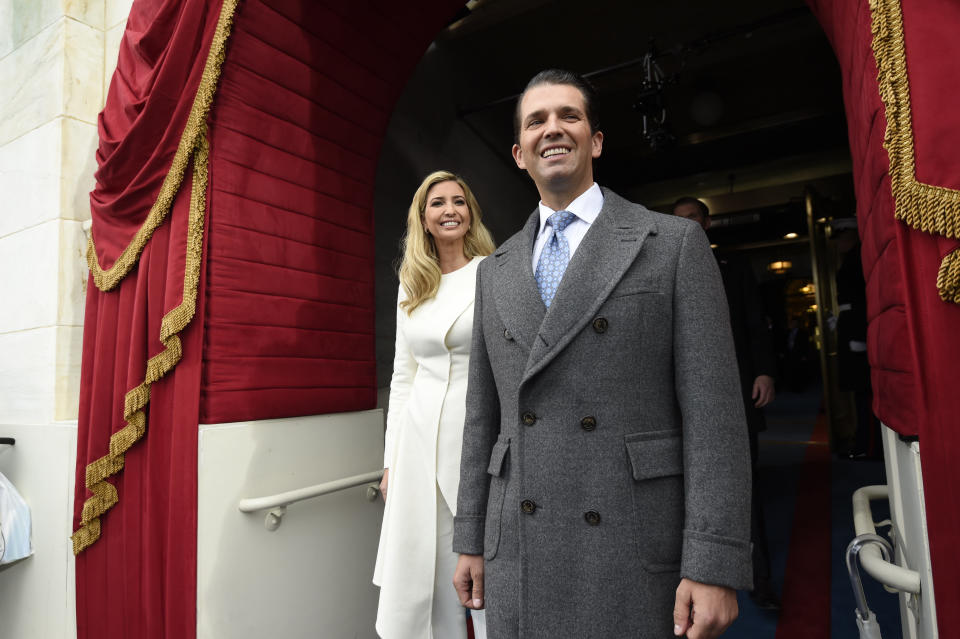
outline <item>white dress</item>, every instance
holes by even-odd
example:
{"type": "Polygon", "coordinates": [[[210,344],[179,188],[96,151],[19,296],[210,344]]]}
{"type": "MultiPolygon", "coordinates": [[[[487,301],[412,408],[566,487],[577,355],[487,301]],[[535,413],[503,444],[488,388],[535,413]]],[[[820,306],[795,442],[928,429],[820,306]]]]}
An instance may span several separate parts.
{"type": "Polygon", "coordinates": [[[409,317],[398,305],[405,297],[401,286],[398,296],[396,348],[387,422],[384,468],[389,468],[388,491],[373,582],[381,587],[376,626],[378,634],[385,639],[455,639],[467,636],[463,609],[458,603],[452,582],[456,556],[452,551],[452,516],[456,509],[470,344],[472,335],[474,295],[477,265],[482,258],[478,257],[456,271],[443,275],[436,297],[421,304],[409,317]]]}

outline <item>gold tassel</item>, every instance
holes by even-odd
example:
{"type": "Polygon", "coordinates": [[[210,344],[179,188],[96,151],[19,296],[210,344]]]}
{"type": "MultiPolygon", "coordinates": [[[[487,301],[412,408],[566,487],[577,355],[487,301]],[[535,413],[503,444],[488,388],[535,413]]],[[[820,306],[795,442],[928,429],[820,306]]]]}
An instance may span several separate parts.
{"type": "MultiPolygon", "coordinates": [[[[915,151],[913,135],[909,81],[907,74],[902,14],[900,0],[869,0],[872,19],[872,45],[878,69],[879,92],[885,108],[887,126],[883,143],[889,155],[891,184],[895,205],[895,217],[914,229],[954,239],[960,238],[960,191],[921,183],[915,178],[915,151]]],[[[937,286],[941,299],[960,304],[960,279],[958,281],[957,250],[943,260],[938,275],[937,286]]]]}

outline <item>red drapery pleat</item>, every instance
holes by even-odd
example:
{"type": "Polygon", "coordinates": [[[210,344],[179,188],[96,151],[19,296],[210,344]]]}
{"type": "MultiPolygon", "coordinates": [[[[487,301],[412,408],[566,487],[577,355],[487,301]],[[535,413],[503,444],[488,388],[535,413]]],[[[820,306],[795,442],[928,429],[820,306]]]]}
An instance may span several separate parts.
{"type": "Polygon", "coordinates": [[[875,392],[875,412],[888,425],[900,433],[919,437],[939,629],[960,628],[960,610],[952,603],[960,600],[960,555],[955,551],[960,539],[960,494],[955,462],[960,456],[960,395],[954,387],[960,373],[960,305],[942,300],[936,283],[943,257],[960,247],[959,241],[916,230],[894,218],[895,207],[916,205],[910,202],[894,202],[891,157],[883,147],[884,135],[893,115],[883,104],[878,83],[878,68],[872,47],[874,12],[900,4],[915,155],[915,180],[947,189],[960,189],[960,94],[954,89],[960,81],[960,41],[954,36],[960,28],[960,4],[943,0],[913,0],[903,3],[880,0],[875,2],[808,0],[831,40],[841,66],[851,148],[868,297],[869,349],[875,392]]]}
{"type": "Polygon", "coordinates": [[[374,295],[373,200],[379,150],[395,102],[424,49],[462,2],[451,0],[420,0],[415,8],[391,3],[281,0],[246,0],[235,24],[211,122],[211,226],[200,417],[205,424],[369,409],[376,406],[374,295]]]}
{"type": "MultiPolygon", "coordinates": [[[[153,384],[148,412],[148,435],[126,454],[124,470],[111,480],[118,486],[119,502],[104,516],[102,537],[76,557],[78,639],[141,637],[192,637],[196,628],[196,456],[202,322],[193,322],[181,335],[184,354],[174,373],[153,384]]],[[[169,294],[179,295],[179,285],[171,287],[165,278],[172,261],[180,259],[189,195],[188,185],[175,200],[170,222],[156,230],[137,267],[114,292],[102,293],[89,283],[84,334],[83,370],[78,447],[77,504],[89,494],[83,489],[85,461],[102,455],[110,434],[122,425],[124,396],[134,380],[142,379],[146,354],[160,332],[158,307],[169,294]]]]}

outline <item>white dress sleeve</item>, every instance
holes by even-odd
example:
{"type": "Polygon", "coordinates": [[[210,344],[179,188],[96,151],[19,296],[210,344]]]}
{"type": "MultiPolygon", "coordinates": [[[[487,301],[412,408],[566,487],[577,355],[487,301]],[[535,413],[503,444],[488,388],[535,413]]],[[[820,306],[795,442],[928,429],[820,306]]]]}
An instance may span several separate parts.
{"type": "Polygon", "coordinates": [[[400,302],[405,299],[405,293],[401,284],[398,292],[396,328],[395,355],[390,389],[384,449],[384,468],[389,468],[393,459],[393,452],[399,429],[403,427],[410,390],[417,371],[418,365],[407,343],[404,330],[408,317],[407,312],[400,308],[400,302]]]}

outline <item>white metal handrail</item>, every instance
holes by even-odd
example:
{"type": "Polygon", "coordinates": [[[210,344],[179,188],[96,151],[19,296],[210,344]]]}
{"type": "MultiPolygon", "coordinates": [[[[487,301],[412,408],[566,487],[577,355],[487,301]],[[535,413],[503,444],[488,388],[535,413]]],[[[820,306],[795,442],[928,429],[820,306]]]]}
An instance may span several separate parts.
{"type": "Polygon", "coordinates": [[[296,502],[328,494],[372,482],[379,481],[383,475],[383,469],[376,471],[344,478],[263,497],[241,499],[239,503],[239,510],[246,513],[279,507],[284,507],[296,502]]]}
{"type": "MultiPolygon", "coordinates": [[[[867,542],[859,552],[860,563],[871,576],[881,583],[900,591],[916,594],[920,594],[920,577],[919,572],[890,563],[883,558],[879,545],[867,542]]],[[[887,485],[870,485],[856,490],[853,495],[853,516],[856,535],[876,534],[870,503],[871,500],[889,499],[889,490],[887,485]]]]}
{"type": "MultiPolygon", "coordinates": [[[[374,482],[378,482],[383,476],[383,469],[349,477],[266,496],[240,499],[239,510],[245,513],[250,513],[262,510],[268,510],[265,521],[265,527],[269,530],[275,530],[279,527],[288,505],[305,500],[374,482]]],[[[376,486],[370,486],[367,492],[367,498],[371,501],[376,499],[378,492],[376,486]]]]}

